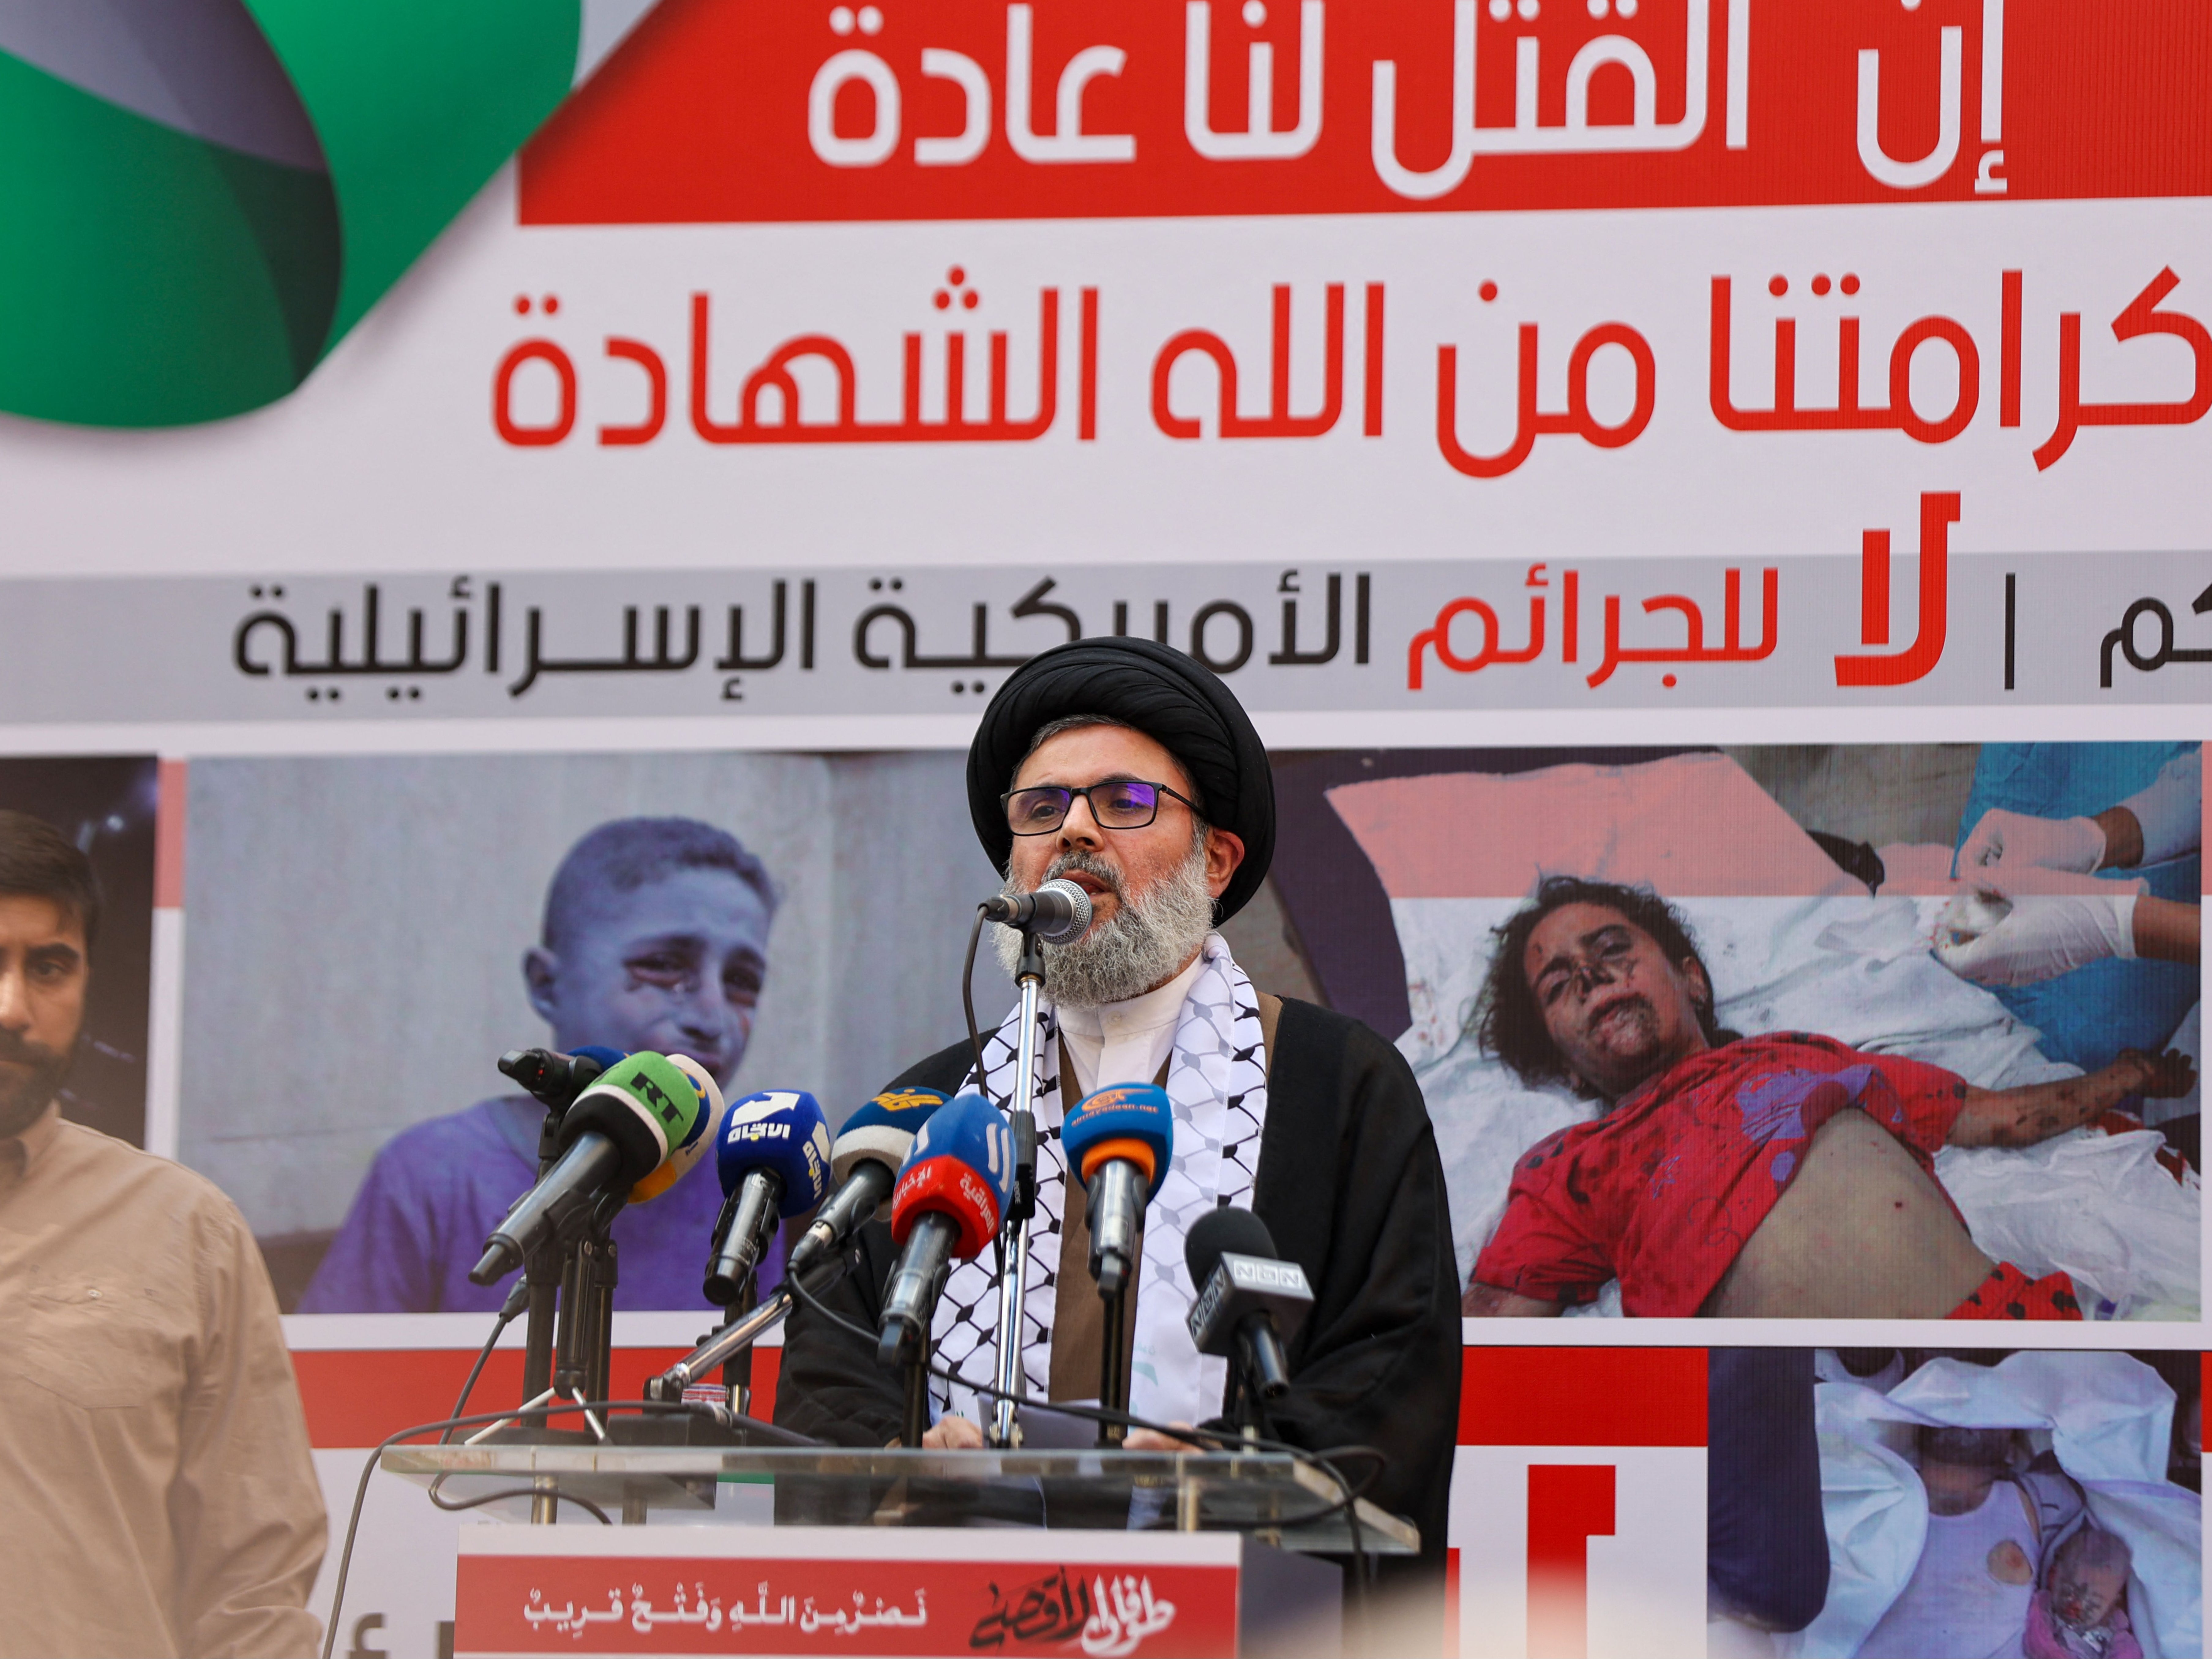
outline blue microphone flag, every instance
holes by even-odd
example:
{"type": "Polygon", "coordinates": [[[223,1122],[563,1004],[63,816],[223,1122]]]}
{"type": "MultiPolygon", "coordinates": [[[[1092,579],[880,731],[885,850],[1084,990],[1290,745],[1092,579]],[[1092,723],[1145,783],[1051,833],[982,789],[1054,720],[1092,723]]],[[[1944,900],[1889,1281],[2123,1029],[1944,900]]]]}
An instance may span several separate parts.
{"type": "Polygon", "coordinates": [[[726,1195],[737,1190],[748,1172],[759,1169],[771,1170],[781,1177],[783,1190],[778,1210],[786,1219],[818,1206],[827,1194],[830,1175],[831,1140],[824,1115],[812,1094],[797,1091],[765,1091],[733,1102],[725,1115],[717,1152],[718,1176],[726,1195]]]}

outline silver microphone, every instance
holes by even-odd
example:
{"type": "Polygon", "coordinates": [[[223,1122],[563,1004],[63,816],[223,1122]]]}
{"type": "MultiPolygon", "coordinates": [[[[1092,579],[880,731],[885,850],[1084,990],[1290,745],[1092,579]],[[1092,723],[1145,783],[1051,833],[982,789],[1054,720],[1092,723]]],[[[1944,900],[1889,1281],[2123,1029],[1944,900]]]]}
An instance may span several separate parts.
{"type": "Polygon", "coordinates": [[[1091,924],[1092,907],[1088,893],[1078,884],[1064,878],[1055,878],[1042,884],[1033,893],[1009,896],[1000,895],[986,901],[982,908],[988,920],[1028,932],[1040,943],[1066,945],[1081,938],[1091,924]]]}
{"type": "Polygon", "coordinates": [[[702,1293],[708,1302],[726,1307],[739,1299],[776,1227],[784,1188],[781,1176],[772,1169],[763,1167],[747,1170],[739,1187],[726,1197],[713,1241],[714,1253],[704,1279],[702,1293]]]}
{"type": "Polygon", "coordinates": [[[908,1362],[927,1345],[936,1303],[944,1287],[960,1235],[960,1224],[946,1214],[933,1211],[919,1217],[885,1285],[877,1359],[888,1369],[908,1362]]]}
{"type": "Polygon", "coordinates": [[[1140,1258],[1143,1227],[1148,1197],[1148,1175],[1127,1158],[1114,1158],[1104,1163],[1087,1183],[1086,1205],[1091,1229],[1090,1266],[1102,1297],[1119,1295],[1133,1279],[1140,1258]]]}

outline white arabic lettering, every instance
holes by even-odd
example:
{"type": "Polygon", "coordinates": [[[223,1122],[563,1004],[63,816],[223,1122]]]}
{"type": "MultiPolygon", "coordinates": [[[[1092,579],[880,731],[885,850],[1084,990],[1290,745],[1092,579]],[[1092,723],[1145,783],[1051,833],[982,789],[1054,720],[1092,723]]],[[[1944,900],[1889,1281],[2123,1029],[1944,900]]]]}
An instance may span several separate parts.
{"type": "MultiPolygon", "coordinates": [[[[1324,6],[1322,0],[1301,0],[1297,119],[1291,129],[1278,131],[1273,125],[1273,48],[1270,43],[1255,40],[1248,46],[1247,130],[1243,133],[1215,131],[1210,119],[1211,7],[1206,0],[1188,0],[1186,9],[1185,133],[1194,150],[1208,160],[1293,159],[1309,153],[1318,141],[1322,123],[1324,6]]],[[[1265,18],[1264,8],[1245,7],[1245,16],[1255,27],[1265,18]]]]}
{"type": "MultiPolygon", "coordinates": [[[[1407,168],[1397,157],[1397,64],[1390,59],[1373,63],[1371,156],[1377,174],[1392,191],[1413,200],[1431,200],[1446,195],[1465,180],[1475,155],[1653,153],[1686,149],[1702,136],[1707,117],[1710,0],[1686,0],[1683,115],[1672,124],[1657,120],[1657,73],[1644,46],[1622,34],[1603,34],[1582,44],[1567,66],[1565,120],[1559,126],[1541,126],[1537,118],[1540,41],[1528,34],[1516,39],[1514,120],[1510,127],[1477,125],[1477,17],[1475,0],[1455,0],[1450,151],[1443,163],[1425,172],[1407,168]],[[1593,125],[1589,119],[1589,87],[1598,70],[1610,64],[1627,70],[1633,87],[1632,120],[1626,124],[1593,125]]],[[[1729,144],[1735,149],[1747,118],[1747,0],[1728,0],[1731,9],[1726,71],[1729,144]]]]}
{"type": "Polygon", "coordinates": [[[1133,135],[1085,134],[1081,104],[1087,83],[1099,76],[1120,76],[1127,54],[1119,47],[1097,44],[1078,52],[1061,70],[1055,93],[1056,137],[1036,135],[1032,125],[1032,74],[1033,9],[1026,3],[1008,6],[1006,125],[1009,143],[1019,157],[1033,163],[1133,162],[1137,147],[1133,135]]]}

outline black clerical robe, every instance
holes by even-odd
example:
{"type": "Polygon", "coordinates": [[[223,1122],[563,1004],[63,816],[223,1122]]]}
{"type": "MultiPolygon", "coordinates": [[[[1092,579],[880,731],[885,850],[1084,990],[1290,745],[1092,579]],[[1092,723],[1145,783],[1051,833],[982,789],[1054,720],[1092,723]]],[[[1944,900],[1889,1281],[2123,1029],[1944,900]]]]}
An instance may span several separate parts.
{"type": "MultiPolygon", "coordinates": [[[[1362,1022],[1311,1005],[1285,1000],[1269,1062],[1268,1102],[1251,1206],[1284,1256],[1302,1266],[1316,1296],[1312,1311],[1288,1346],[1292,1389],[1268,1410],[1279,1437],[1313,1450],[1358,1443],[1376,1448],[1389,1460],[1366,1496],[1419,1527],[1425,1563],[1441,1563],[1462,1371],[1459,1295],[1444,1176],[1423,1097],[1402,1056],[1362,1022]]],[[[787,1323],[775,1413],[777,1424],[837,1444],[882,1446],[900,1434],[902,1398],[898,1377],[878,1365],[872,1350],[800,1307],[787,1323]]],[[[861,1265],[824,1297],[825,1304],[871,1331],[880,1320],[881,1294],[896,1254],[884,1221],[863,1230],[861,1265]]],[[[973,1052],[963,1041],[921,1061],[890,1085],[955,1091],[970,1069],[973,1052]]]]}

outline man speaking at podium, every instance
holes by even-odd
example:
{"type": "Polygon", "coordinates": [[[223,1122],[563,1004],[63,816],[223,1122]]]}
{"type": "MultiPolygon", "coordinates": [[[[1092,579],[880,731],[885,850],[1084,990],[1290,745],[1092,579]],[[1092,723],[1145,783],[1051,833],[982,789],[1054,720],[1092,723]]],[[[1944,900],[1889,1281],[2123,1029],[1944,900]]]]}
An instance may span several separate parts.
{"type": "MultiPolygon", "coordinates": [[[[1275,836],[1273,776],[1259,736],[1226,685],[1193,658],[1139,639],[1073,642],[1030,660],[1006,681],[985,714],[968,757],[967,791],[977,834],[1013,893],[1063,877],[1087,890],[1095,920],[1075,943],[1046,947],[1036,1101],[1038,1195],[1024,1318],[1024,1367],[1030,1398],[1094,1401],[1099,1393],[1101,1316],[1089,1266],[1081,1182],[1068,1182],[1058,1135],[1065,1109],[1103,1085],[1152,1080],[1167,1088],[1176,1115],[1174,1161],[1147,1218],[1131,1324],[1130,1410],[1155,1422],[1203,1422],[1224,1410],[1225,1362],[1199,1356],[1184,1322],[1193,1299],[1182,1243],[1192,1222],[1220,1205],[1250,1208],[1310,1279],[1316,1305],[1289,1346],[1292,1390],[1269,1411],[1279,1437],[1309,1448],[1370,1444],[1389,1460],[1368,1496],[1419,1525],[1427,1562],[1441,1562],[1461,1375],[1460,1328],[1445,1183],[1425,1103],[1407,1066],[1390,1044],[1354,1018],[1256,992],[1214,927],[1248,902],[1266,877],[1275,836]]],[[[884,1445],[900,1432],[901,1384],[860,1340],[801,1310],[787,1329],[778,1422],[839,1443],[884,1445]]],[[[977,1383],[992,1381],[999,1289],[988,1252],[954,1267],[935,1313],[932,1346],[939,1364],[977,1383]]],[[[881,1220],[863,1232],[863,1265],[830,1294],[828,1306],[872,1330],[896,1250],[881,1220]]],[[[931,1445],[976,1447],[989,1401],[933,1380],[931,1445]]],[[[964,1040],[919,1062],[890,1086],[975,1089],[973,1051],[964,1040]]],[[[1003,1105],[1013,1093],[1018,1009],[984,1042],[987,1094],[1003,1105]]],[[[1000,928],[1000,954],[1012,969],[1018,939],[1000,928]]]]}

